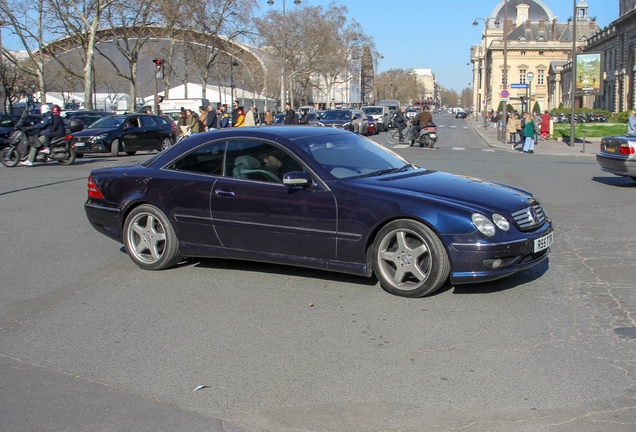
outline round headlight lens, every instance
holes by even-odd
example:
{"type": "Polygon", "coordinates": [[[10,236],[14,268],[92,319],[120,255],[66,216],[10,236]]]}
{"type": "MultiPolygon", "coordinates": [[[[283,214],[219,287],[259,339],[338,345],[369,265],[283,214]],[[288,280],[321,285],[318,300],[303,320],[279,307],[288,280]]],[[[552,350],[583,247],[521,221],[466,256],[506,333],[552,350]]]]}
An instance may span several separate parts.
{"type": "Polygon", "coordinates": [[[508,231],[510,229],[510,225],[507,219],[503,216],[499,214],[495,213],[494,215],[493,213],[493,221],[497,227],[504,231],[508,231]]]}
{"type": "Polygon", "coordinates": [[[475,226],[480,232],[488,237],[494,236],[496,231],[495,225],[485,216],[481,214],[477,213],[473,213],[471,217],[472,221],[475,226]]]}

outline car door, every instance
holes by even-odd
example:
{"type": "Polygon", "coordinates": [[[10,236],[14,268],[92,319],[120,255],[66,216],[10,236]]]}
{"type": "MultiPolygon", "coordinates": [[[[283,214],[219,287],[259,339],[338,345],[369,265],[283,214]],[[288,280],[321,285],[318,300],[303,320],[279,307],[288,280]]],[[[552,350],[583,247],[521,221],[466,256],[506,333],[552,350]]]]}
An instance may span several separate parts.
{"type": "Polygon", "coordinates": [[[226,156],[225,176],[215,183],[211,197],[211,211],[215,229],[223,247],[259,253],[331,260],[336,258],[336,241],[337,217],[336,204],[333,194],[318,184],[308,188],[291,188],[269,176],[263,157],[273,151],[283,152],[287,160],[287,171],[307,171],[306,167],[288,152],[274,144],[256,140],[236,139],[229,141],[226,156]]]}
{"type": "Polygon", "coordinates": [[[141,129],[140,138],[142,150],[160,150],[161,146],[161,140],[160,127],[154,119],[154,117],[149,115],[141,115],[139,118],[141,125],[141,129]]]}
{"type": "Polygon", "coordinates": [[[141,136],[142,132],[141,124],[139,118],[140,116],[135,115],[127,117],[121,126],[122,130],[122,142],[123,142],[125,151],[132,151],[145,150],[142,147],[143,141],[141,136]]]}

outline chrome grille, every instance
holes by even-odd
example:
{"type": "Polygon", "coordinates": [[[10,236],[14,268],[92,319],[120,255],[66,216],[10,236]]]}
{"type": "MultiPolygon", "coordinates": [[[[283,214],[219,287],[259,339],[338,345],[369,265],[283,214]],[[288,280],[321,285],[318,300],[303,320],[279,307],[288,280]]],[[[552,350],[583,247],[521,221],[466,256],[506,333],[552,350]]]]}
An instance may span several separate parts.
{"type": "Polygon", "coordinates": [[[542,225],[545,219],[545,215],[542,206],[537,203],[527,207],[523,208],[512,213],[512,217],[520,228],[525,231],[533,229],[542,225]]]}

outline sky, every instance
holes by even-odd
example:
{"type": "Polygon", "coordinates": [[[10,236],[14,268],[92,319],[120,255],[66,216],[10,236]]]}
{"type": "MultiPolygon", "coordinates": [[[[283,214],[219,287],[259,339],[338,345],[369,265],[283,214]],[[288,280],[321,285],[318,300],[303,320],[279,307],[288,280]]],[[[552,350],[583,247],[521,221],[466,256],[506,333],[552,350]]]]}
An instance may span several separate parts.
{"type": "MultiPolygon", "coordinates": [[[[472,67],[469,62],[470,54],[470,47],[480,42],[483,31],[483,21],[478,20],[479,26],[471,25],[476,18],[484,19],[489,16],[500,1],[450,0],[336,0],[337,4],[347,6],[349,13],[348,17],[354,19],[360,23],[366,33],[374,38],[377,50],[383,57],[378,64],[378,72],[396,69],[430,68],[441,86],[459,92],[470,85],[472,78],[472,67]]],[[[595,17],[600,27],[605,27],[618,18],[618,0],[587,0],[589,17],[595,17]]],[[[558,22],[566,22],[573,12],[573,0],[541,0],[558,18],[558,22]]],[[[328,6],[332,0],[301,0],[301,6],[295,6],[293,0],[286,0],[286,9],[307,6],[328,6]]],[[[11,49],[21,49],[10,45],[12,40],[6,30],[2,30],[2,42],[11,49]]],[[[262,12],[271,7],[282,9],[282,0],[274,0],[274,6],[267,6],[267,0],[258,0],[263,3],[262,12]]],[[[315,35],[320,39],[329,35],[315,35]]]]}

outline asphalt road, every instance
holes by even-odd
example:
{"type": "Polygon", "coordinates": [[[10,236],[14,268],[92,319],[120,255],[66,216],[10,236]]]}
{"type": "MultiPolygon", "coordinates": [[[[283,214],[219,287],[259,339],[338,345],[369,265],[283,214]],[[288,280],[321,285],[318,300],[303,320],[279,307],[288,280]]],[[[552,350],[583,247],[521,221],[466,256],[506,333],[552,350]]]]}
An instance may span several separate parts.
{"type": "Polygon", "coordinates": [[[443,114],[435,117],[440,136],[437,149],[388,145],[382,133],[373,138],[421,166],[512,184],[533,191],[555,223],[555,240],[547,263],[493,283],[450,286],[424,299],[398,298],[385,293],[374,279],[265,264],[216,260],[192,260],[176,268],[159,272],[142,271],[132,263],[121,246],[92,230],[83,212],[87,175],[94,167],[141,160],[145,157],[85,158],[72,166],[0,167],[0,227],[2,274],[0,297],[0,430],[7,431],[427,431],[632,431],[636,429],[636,295],[633,269],[636,183],[600,172],[593,157],[527,155],[488,148],[463,121],[443,114]]]}

